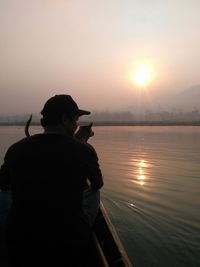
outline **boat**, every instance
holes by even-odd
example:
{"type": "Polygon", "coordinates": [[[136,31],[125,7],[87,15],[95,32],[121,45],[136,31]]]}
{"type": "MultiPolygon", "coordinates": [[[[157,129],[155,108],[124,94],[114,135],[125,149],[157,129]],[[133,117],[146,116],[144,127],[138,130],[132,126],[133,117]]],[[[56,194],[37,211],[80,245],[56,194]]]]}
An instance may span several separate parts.
{"type": "Polygon", "coordinates": [[[92,266],[95,267],[99,266],[100,267],[133,267],[127,254],[119,238],[114,226],[111,221],[107,212],[102,202],[101,201],[98,214],[93,228],[91,244],[93,252],[96,256],[92,266]]]}

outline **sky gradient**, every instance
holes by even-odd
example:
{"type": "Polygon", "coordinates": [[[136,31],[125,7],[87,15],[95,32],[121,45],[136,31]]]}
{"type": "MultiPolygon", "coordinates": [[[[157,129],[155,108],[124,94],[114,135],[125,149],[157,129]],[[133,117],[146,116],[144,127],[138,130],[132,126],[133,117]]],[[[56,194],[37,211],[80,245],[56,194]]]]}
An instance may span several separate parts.
{"type": "Polygon", "coordinates": [[[158,96],[163,96],[181,91],[200,82],[200,0],[86,0],[0,0],[0,114],[18,113],[39,113],[45,101],[50,97],[56,94],[71,94],[81,108],[92,110],[128,110],[133,104],[139,93],[139,89],[131,84],[129,80],[129,74],[135,63],[145,61],[151,64],[155,73],[154,81],[146,88],[146,93],[152,100],[158,96]]]}

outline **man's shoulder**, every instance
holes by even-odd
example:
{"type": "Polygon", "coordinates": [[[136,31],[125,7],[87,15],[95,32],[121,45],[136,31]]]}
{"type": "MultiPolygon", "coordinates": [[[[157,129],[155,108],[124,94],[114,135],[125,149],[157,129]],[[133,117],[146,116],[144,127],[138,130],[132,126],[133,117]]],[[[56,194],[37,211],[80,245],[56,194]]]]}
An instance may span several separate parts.
{"type": "Polygon", "coordinates": [[[23,145],[29,141],[28,139],[30,138],[26,137],[24,138],[23,138],[12,144],[9,148],[11,150],[12,150],[23,145]]]}
{"type": "Polygon", "coordinates": [[[26,146],[30,143],[32,143],[33,140],[36,139],[38,135],[34,135],[30,137],[25,137],[12,144],[8,149],[7,153],[10,153],[15,151],[21,149],[26,146]]]}
{"type": "Polygon", "coordinates": [[[74,145],[81,154],[81,152],[88,155],[96,155],[96,152],[94,148],[91,144],[87,143],[85,143],[81,141],[76,138],[73,137],[71,138],[74,145]]]}
{"type": "Polygon", "coordinates": [[[88,151],[94,150],[93,146],[88,143],[85,143],[81,141],[76,138],[73,137],[72,140],[73,143],[79,148],[83,150],[88,151]]]}

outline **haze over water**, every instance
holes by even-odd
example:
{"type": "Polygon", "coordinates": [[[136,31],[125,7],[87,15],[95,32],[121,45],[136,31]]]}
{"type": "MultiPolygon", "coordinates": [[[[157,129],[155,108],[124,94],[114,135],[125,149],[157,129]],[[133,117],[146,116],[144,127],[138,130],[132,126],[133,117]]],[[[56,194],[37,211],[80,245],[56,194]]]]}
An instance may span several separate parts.
{"type": "MultiPolygon", "coordinates": [[[[131,260],[135,267],[189,267],[200,267],[200,218],[199,214],[200,206],[200,127],[167,126],[159,127],[142,126],[132,127],[105,127],[94,127],[95,136],[91,138],[91,143],[96,148],[104,177],[105,185],[102,191],[102,199],[117,230],[131,260]]],[[[3,155],[9,145],[24,136],[24,127],[0,127],[0,159],[2,163],[3,155]]],[[[30,132],[33,134],[41,131],[41,127],[31,127],[30,132]]]]}

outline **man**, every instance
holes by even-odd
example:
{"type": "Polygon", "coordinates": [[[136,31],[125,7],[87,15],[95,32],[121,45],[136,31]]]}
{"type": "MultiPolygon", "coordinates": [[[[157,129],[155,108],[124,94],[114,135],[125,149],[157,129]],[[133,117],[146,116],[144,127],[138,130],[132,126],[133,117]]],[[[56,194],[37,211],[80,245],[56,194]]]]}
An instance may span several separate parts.
{"type": "Polygon", "coordinates": [[[98,191],[103,185],[103,180],[96,153],[92,146],[78,140],[74,136],[77,126],[77,121],[80,116],[90,114],[90,112],[84,110],[80,110],[70,95],[56,95],[48,100],[45,104],[41,112],[42,116],[41,123],[44,129],[44,133],[25,138],[11,146],[6,153],[4,161],[0,171],[0,188],[3,190],[11,190],[12,196],[12,205],[8,217],[6,227],[6,241],[9,258],[12,259],[12,266],[30,266],[35,265],[39,259],[44,261],[45,264],[54,262],[58,263],[69,257],[76,258],[74,253],[80,252],[85,246],[90,234],[91,227],[98,209],[98,191]],[[93,202],[89,204],[88,200],[83,200],[84,192],[87,187],[87,193],[93,202]],[[87,210],[84,210],[84,206],[87,206],[87,210]],[[88,180],[90,186],[88,191],[88,180]]]}

